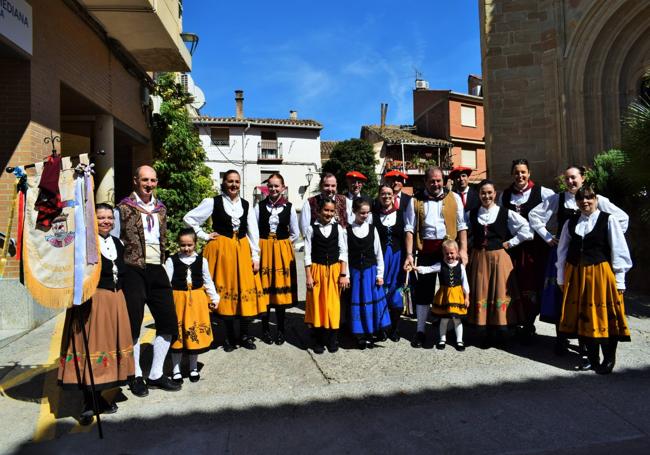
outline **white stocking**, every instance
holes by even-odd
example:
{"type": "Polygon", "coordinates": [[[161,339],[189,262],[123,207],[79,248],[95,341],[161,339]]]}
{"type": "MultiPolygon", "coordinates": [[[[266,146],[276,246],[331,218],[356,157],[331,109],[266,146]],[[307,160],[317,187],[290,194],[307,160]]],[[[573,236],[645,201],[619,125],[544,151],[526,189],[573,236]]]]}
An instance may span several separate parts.
{"type": "Polygon", "coordinates": [[[152,364],[149,376],[149,379],[154,380],[159,379],[162,375],[164,362],[171,343],[171,335],[157,335],[154,341],[153,348],[153,357],[152,364]]]}

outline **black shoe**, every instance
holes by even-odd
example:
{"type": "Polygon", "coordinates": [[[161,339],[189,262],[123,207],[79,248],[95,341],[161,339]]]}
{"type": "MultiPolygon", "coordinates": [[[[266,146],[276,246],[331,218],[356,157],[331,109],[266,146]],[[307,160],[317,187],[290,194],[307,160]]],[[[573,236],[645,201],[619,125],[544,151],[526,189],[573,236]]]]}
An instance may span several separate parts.
{"type": "Polygon", "coordinates": [[[388,337],[388,336],[386,332],[387,331],[381,330],[376,336],[375,338],[377,342],[383,342],[387,341],[388,337]]]}
{"type": "Polygon", "coordinates": [[[314,354],[323,354],[325,350],[324,346],[320,344],[316,344],[315,346],[314,344],[312,351],[313,349],[314,354]]]}
{"type": "Polygon", "coordinates": [[[285,343],[285,337],[283,332],[279,331],[278,332],[275,340],[275,344],[277,345],[281,345],[285,343]]]}
{"type": "Polygon", "coordinates": [[[161,377],[155,380],[147,379],[147,384],[149,388],[159,389],[172,392],[181,390],[182,386],[176,383],[169,378],[163,374],[161,377]]]}
{"type": "Polygon", "coordinates": [[[425,336],[423,332],[417,332],[414,338],[411,342],[411,346],[414,348],[422,348],[425,341],[425,336]]]}
{"type": "Polygon", "coordinates": [[[129,382],[129,387],[134,396],[141,397],[146,397],[148,394],[148,389],[147,385],[144,380],[141,376],[133,378],[129,382]]]}
{"type": "Polygon", "coordinates": [[[245,337],[239,342],[240,346],[248,350],[255,350],[256,346],[252,337],[245,337]]]}
{"type": "Polygon", "coordinates": [[[439,341],[436,345],[436,349],[440,350],[444,350],[446,346],[446,342],[444,341],[439,341]]]}
{"type": "Polygon", "coordinates": [[[455,346],[457,351],[463,352],[466,349],[464,343],[462,342],[457,342],[455,346]]]}
{"type": "Polygon", "coordinates": [[[338,343],[338,342],[335,338],[334,340],[330,340],[330,341],[327,346],[327,349],[329,353],[334,353],[338,351],[339,350],[338,343]]]}
{"type": "Polygon", "coordinates": [[[369,344],[366,339],[362,338],[358,338],[357,341],[357,348],[361,350],[364,350],[369,347],[369,344]]]}
{"type": "Polygon", "coordinates": [[[224,340],[223,348],[226,353],[229,353],[235,350],[236,349],[236,345],[233,343],[232,343],[226,338],[225,342],[224,340]]]}
{"type": "Polygon", "coordinates": [[[198,382],[200,379],[200,375],[198,372],[198,370],[192,370],[189,375],[189,381],[193,383],[198,382]]]}
{"type": "Polygon", "coordinates": [[[399,332],[396,328],[395,330],[392,330],[388,336],[388,339],[394,343],[397,343],[400,339],[399,332]]]}
{"type": "Polygon", "coordinates": [[[93,423],[94,419],[94,412],[91,405],[89,408],[86,404],[79,417],[79,424],[83,426],[87,426],[93,423]]]}
{"type": "Polygon", "coordinates": [[[270,331],[264,331],[260,339],[261,339],[262,342],[269,345],[273,344],[273,339],[270,331]]]}
{"type": "Polygon", "coordinates": [[[593,368],[592,364],[587,356],[582,356],[581,359],[580,363],[577,368],[580,371],[587,371],[593,369],[593,368]]]}
{"type": "Polygon", "coordinates": [[[182,385],[184,382],[183,378],[181,374],[182,373],[174,373],[172,377],[172,381],[177,384],[182,385]]]}

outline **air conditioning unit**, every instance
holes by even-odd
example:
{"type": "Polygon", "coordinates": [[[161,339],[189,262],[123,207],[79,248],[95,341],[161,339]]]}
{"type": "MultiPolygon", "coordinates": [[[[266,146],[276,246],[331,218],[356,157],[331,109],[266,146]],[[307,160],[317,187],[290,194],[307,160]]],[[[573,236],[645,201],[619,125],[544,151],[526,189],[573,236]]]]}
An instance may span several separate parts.
{"type": "Polygon", "coordinates": [[[429,87],[429,83],[425,80],[420,79],[416,79],[415,83],[416,89],[428,89],[429,87]]]}

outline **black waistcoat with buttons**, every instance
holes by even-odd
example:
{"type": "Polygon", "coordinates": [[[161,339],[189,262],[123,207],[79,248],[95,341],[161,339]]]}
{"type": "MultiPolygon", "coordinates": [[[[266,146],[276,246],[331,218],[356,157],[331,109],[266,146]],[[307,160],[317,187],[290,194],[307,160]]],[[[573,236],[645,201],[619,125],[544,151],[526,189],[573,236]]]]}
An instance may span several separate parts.
{"type": "Polygon", "coordinates": [[[600,212],[593,230],[583,237],[576,234],[575,229],[580,217],[579,213],[570,218],[568,228],[570,239],[567,257],[567,262],[575,266],[582,265],[594,265],[611,260],[611,249],[608,236],[608,219],[610,215],[604,212],[600,212]]]}
{"type": "Polygon", "coordinates": [[[470,212],[470,224],[473,243],[473,248],[480,249],[485,249],[489,251],[497,250],[503,248],[502,244],[512,237],[507,224],[508,220],[508,213],[506,208],[499,207],[499,211],[494,223],[487,225],[483,225],[478,222],[478,213],[479,209],[475,209],[470,212]]]}
{"type": "MultiPolygon", "coordinates": [[[[279,214],[279,223],[276,229],[276,235],[277,239],[288,239],[290,236],[290,232],[289,228],[290,224],[291,208],[292,206],[290,202],[287,202],[283,209],[279,214]]],[[[271,213],[268,209],[266,199],[259,206],[259,233],[261,239],[268,239],[270,232],[270,226],[269,221],[271,213]]]]}
{"type": "Polygon", "coordinates": [[[441,270],[439,276],[440,284],[445,286],[450,287],[462,285],[462,271],[461,267],[460,262],[455,266],[451,268],[447,263],[443,262],[441,264],[441,270]]]}
{"type": "Polygon", "coordinates": [[[348,226],[347,230],[348,238],[348,258],[350,267],[358,270],[362,270],[368,268],[377,263],[374,251],[374,235],[375,229],[373,225],[369,225],[369,231],[367,236],[363,238],[357,237],[352,230],[352,226],[348,226]]]}
{"type": "Polygon", "coordinates": [[[332,230],[328,238],[321,233],[319,225],[312,224],[313,235],[312,238],[312,245],[311,258],[313,263],[329,266],[338,262],[340,252],[338,242],[339,233],[337,224],[332,224],[332,230]]]}
{"type": "Polygon", "coordinates": [[[202,269],[203,259],[200,254],[192,264],[188,265],[181,261],[179,255],[176,254],[171,257],[173,263],[174,269],[171,282],[172,288],[174,290],[188,290],[187,285],[187,270],[190,269],[191,271],[192,289],[199,289],[204,285],[203,280],[202,269]]]}
{"type": "MultiPolygon", "coordinates": [[[[233,235],[232,219],[225,211],[223,203],[223,196],[216,196],[214,199],[214,206],[212,216],[212,221],[213,231],[228,237],[232,237],[233,235]]],[[[248,201],[240,198],[243,210],[243,215],[239,218],[240,222],[238,233],[238,238],[242,238],[246,236],[247,232],[247,218],[249,207],[248,201]]]]}

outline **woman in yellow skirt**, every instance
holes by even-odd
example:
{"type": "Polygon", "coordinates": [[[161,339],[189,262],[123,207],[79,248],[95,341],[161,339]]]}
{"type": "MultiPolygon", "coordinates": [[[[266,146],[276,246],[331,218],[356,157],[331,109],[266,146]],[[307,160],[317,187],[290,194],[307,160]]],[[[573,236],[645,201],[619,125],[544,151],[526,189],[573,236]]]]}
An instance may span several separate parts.
{"type": "Polygon", "coordinates": [[[179,249],[178,253],[168,258],[165,264],[165,268],[171,283],[178,322],[178,336],[175,342],[171,345],[173,373],[172,380],[179,384],[183,383],[180,367],[183,352],[188,353],[189,373],[189,382],[197,382],[200,378],[198,370],[198,354],[209,350],[213,337],[210,319],[210,309],[214,310],[218,307],[219,299],[210,275],[207,260],[195,252],[197,238],[196,234],[192,228],[185,228],[179,231],[177,239],[179,249]]]}
{"type": "Polygon", "coordinates": [[[617,345],[619,341],[630,341],[630,333],[625,314],[623,294],[625,287],[625,274],[632,266],[628,247],[620,225],[613,216],[599,210],[597,195],[592,188],[583,185],[574,196],[581,213],[573,216],[564,224],[558,245],[557,282],[563,291],[562,307],[559,330],[568,336],[578,337],[586,345],[588,357],[593,369],[600,374],[610,374],[615,365],[617,345]],[[600,361],[600,348],[603,353],[603,362],[600,361]]]}
{"type": "Polygon", "coordinates": [[[313,353],[322,354],[326,345],[329,352],[336,352],[338,348],[337,334],[340,322],[340,291],[349,288],[350,283],[347,273],[347,240],[346,231],[335,221],[336,204],[333,199],[323,198],[318,201],[317,212],[317,218],[315,222],[304,228],[305,253],[304,257],[307,293],[305,313],[305,322],[312,330],[312,336],[314,340],[313,353]]]}
{"type": "Polygon", "coordinates": [[[237,345],[249,350],[256,349],[254,338],[248,334],[249,322],[260,315],[266,313],[268,300],[263,293],[259,273],[260,256],[258,227],[254,211],[247,201],[239,197],[240,183],[240,174],[234,170],[229,170],[224,174],[221,186],[221,195],[203,200],[200,204],[185,215],[184,220],[196,232],[198,237],[208,242],[203,251],[203,257],[207,260],[210,272],[221,301],[215,313],[225,321],[227,335],[224,344],[224,350],[231,353],[237,345]],[[208,233],[203,230],[202,225],[209,217],[212,222],[212,232],[208,233]],[[236,336],[234,321],[240,320],[240,336],[236,336]]]}
{"type": "Polygon", "coordinates": [[[274,173],[267,179],[268,197],[259,204],[255,209],[260,235],[260,274],[263,291],[268,300],[269,306],[266,315],[262,315],[262,324],[263,332],[261,340],[268,344],[276,343],[281,346],[285,341],[285,310],[297,303],[297,278],[295,254],[293,244],[299,236],[298,220],[294,207],[283,195],[285,188],[283,177],[278,173],[274,173]],[[277,327],[277,334],[274,341],[271,334],[269,321],[271,308],[275,308],[277,327]]]}
{"type": "Polygon", "coordinates": [[[435,348],[442,350],[446,347],[446,336],[449,320],[453,321],[456,338],[456,349],[463,352],[465,348],[463,340],[463,329],[461,318],[466,315],[469,304],[469,285],[464,265],[459,261],[458,244],[454,239],[446,239],[442,244],[443,262],[428,266],[418,266],[417,270],[419,274],[434,273],[439,273],[440,287],[434,297],[432,308],[434,316],[440,318],[439,333],[439,340],[435,348]]]}
{"type": "Polygon", "coordinates": [[[131,331],[128,313],[122,287],[122,282],[126,267],[123,260],[124,247],[119,239],[110,235],[114,222],[113,208],[109,205],[101,203],[96,206],[101,258],[101,275],[97,289],[91,300],[67,310],[61,344],[61,352],[58,373],[58,382],[64,388],[82,389],[84,393],[84,403],[79,422],[85,426],[93,421],[93,401],[98,404],[100,412],[113,413],[117,411],[117,405],[113,403],[109,404],[98,392],[125,385],[128,379],[134,377],[135,369],[131,331]],[[92,369],[96,394],[93,398],[90,387],[90,374],[89,365],[92,369]],[[87,335],[89,354],[85,351],[85,345],[80,320],[84,321],[84,329],[87,335]]]}
{"type": "Polygon", "coordinates": [[[483,180],[478,188],[481,207],[469,211],[469,219],[472,238],[472,251],[468,269],[469,286],[471,290],[470,306],[468,312],[468,322],[478,327],[481,337],[481,348],[488,348],[492,343],[492,338],[502,336],[510,327],[521,323],[511,302],[516,290],[514,286],[513,263],[506,250],[533,238],[533,234],[526,219],[513,211],[496,205],[496,193],[494,185],[490,180],[483,180]]]}

